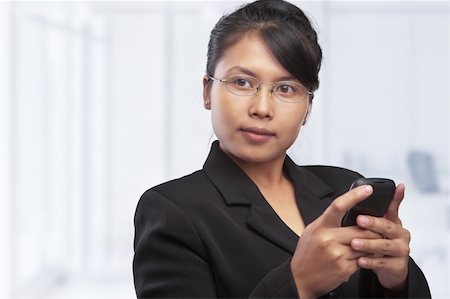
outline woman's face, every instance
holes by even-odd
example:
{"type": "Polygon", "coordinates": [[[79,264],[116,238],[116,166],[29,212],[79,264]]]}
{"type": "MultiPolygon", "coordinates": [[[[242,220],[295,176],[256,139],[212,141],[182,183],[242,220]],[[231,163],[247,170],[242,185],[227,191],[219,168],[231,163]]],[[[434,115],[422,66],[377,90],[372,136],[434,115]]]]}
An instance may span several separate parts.
{"type": "MultiPolygon", "coordinates": [[[[204,78],[204,93],[205,107],[211,110],[212,125],[216,136],[220,142],[221,149],[233,158],[245,162],[266,162],[284,158],[286,151],[293,143],[297,137],[308,110],[309,100],[307,99],[299,103],[289,103],[281,101],[270,93],[272,86],[267,84],[261,85],[262,89],[258,94],[249,96],[237,96],[228,91],[225,82],[214,81],[209,83],[204,78]]],[[[216,67],[214,77],[221,79],[237,74],[249,74],[261,81],[273,83],[289,80],[295,80],[276,60],[261,39],[258,34],[246,34],[235,44],[226,50],[216,67]]]]}

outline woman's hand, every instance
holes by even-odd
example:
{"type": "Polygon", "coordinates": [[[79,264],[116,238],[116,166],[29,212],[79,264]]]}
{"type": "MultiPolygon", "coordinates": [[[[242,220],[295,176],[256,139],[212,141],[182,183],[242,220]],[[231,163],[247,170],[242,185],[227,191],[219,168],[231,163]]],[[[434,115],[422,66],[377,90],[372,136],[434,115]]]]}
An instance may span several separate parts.
{"type": "Polygon", "coordinates": [[[384,218],[365,216],[357,216],[357,223],[359,227],[373,231],[383,236],[383,239],[375,239],[371,240],[359,238],[352,239],[351,246],[355,251],[372,253],[374,255],[358,258],[358,264],[361,268],[372,269],[376,274],[380,283],[385,289],[398,290],[404,288],[408,272],[408,266],[410,234],[408,230],[404,229],[398,215],[398,209],[404,197],[405,186],[401,184],[397,187],[392,201],[384,218]]]}
{"type": "MultiPolygon", "coordinates": [[[[306,227],[299,241],[295,252],[291,261],[291,268],[300,298],[304,299],[309,298],[316,298],[331,291],[345,281],[347,281],[352,274],[359,269],[358,262],[363,264],[363,257],[369,255],[363,250],[354,250],[351,245],[353,239],[364,240],[364,246],[372,246],[368,243],[370,239],[380,239],[381,235],[371,229],[363,229],[357,226],[349,227],[341,227],[341,221],[346,211],[359,202],[365,199],[373,192],[372,187],[366,185],[354,189],[335,199],[320,217],[306,227]]],[[[381,270],[377,272],[387,279],[387,273],[381,270]]],[[[371,262],[374,260],[367,260],[371,262]]]]}

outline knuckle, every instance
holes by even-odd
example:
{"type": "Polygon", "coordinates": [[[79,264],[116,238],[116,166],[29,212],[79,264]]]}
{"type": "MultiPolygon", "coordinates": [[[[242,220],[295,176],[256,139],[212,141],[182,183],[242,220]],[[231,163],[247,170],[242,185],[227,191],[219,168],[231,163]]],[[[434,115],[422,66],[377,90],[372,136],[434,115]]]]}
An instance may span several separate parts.
{"type": "Polygon", "coordinates": [[[405,234],[405,238],[409,244],[410,240],[411,242],[411,234],[409,230],[405,229],[404,230],[405,234]]]}
{"type": "Polygon", "coordinates": [[[326,251],[329,246],[330,245],[326,244],[326,242],[319,242],[319,245],[318,243],[317,248],[319,252],[323,252],[326,251]]]}
{"type": "Polygon", "coordinates": [[[332,242],[325,240],[320,240],[317,244],[316,248],[318,252],[319,252],[325,256],[330,256],[330,248],[333,248],[332,242]]]}
{"type": "Polygon", "coordinates": [[[380,260],[379,258],[376,262],[376,268],[380,269],[381,270],[385,269],[386,267],[386,263],[384,259],[382,257],[380,260]]]}
{"type": "Polygon", "coordinates": [[[385,231],[389,234],[393,233],[394,230],[395,232],[395,225],[393,223],[389,222],[388,222],[385,227],[385,231]]]}
{"type": "Polygon", "coordinates": [[[401,257],[402,256],[409,256],[410,252],[410,248],[409,245],[403,245],[400,250],[401,257]]]}
{"type": "Polygon", "coordinates": [[[341,259],[343,255],[342,251],[337,249],[333,249],[329,251],[329,255],[331,260],[336,261],[342,260],[341,259]]]}
{"type": "Polygon", "coordinates": [[[339,200],[335,200],[331,206],[330,206],[332,210],[333,211],[337,213],[343,213],[347,211],[347,210],[344,204],[339,200]]]}
{"type": "Polygon", "coordinates": [[[392,248],[392,242],[389,240],[385,239],[382,246],[381,250],[383,254],[383,255],[387,255],[391,252],[392,248]]]}

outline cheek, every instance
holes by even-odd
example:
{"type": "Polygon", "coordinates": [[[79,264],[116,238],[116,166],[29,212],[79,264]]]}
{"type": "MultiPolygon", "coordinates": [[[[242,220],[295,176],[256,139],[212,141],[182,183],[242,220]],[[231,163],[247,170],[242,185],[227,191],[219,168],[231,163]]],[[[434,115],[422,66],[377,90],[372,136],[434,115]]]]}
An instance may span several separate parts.
{"type": "Polygon", "coordinates": [[[218,135],[218,130],[219,130],[224,128],[228,122],[227,120],[227,116],[223,113],[221,113],[217,106],[213,104],[211,107],[211,122],[215,133],[218,135]]]}
{"type": "Polygon", "coordinates": [[[287,142],[294,142],[297,137],[301,130],[301,129],[304,119],[306,115],[307,108],[306,105],[304,109],[291,109],[284,111],[284,117],[282,118],[284,135],[284,137],[290,140],[287,142]]]}
{"type": "Polygon", "coordinates": [[[292,125],[288,128],[286,128],[285,133],[285,143],[286,141],[289,145],[289,146],[293,144],[298,137],[301,129],[301,124],[298,124],[296,121],[296,123],[292,125]]]}
{"type": "Polygon", "coordinates": [[[222,91],[223,90],[213,89],[211,95],[211,115],[214,121],[218,121],[227,123],[235,121],[239,119],[245,112],[245,105],[243,105],[243,102],[236,101],[236,99],[232,96],[222,91]]]}
{"type": "Polygon", "coordinates": [[[229,98],[216,96],[212,98],[211,107],[211,120],[214,131],[216,134],[216,136],[227,134],[226,132],[234,130],[237,125],[239,118],[242,113],[237,105],[233,105],[233,103],[229,98]]]}
{"type": "Polygon", "coordinates": [[[293,130],[297,132],[299,132],[302,125],[307,115],[307,106],[305,105],[306,106],[299,107],[296,109],[287,109],[284,114],[285,116],[284,118],[287,122],[286,126],[293,130]]]}
{"type": "Polygon", "coordinates": [[[223,100],[216,96],[216,97],[212,98],[211,103],[211,116],[213,123],[216,123],[227,122],[228,117],[228,109],[223,100]]]}

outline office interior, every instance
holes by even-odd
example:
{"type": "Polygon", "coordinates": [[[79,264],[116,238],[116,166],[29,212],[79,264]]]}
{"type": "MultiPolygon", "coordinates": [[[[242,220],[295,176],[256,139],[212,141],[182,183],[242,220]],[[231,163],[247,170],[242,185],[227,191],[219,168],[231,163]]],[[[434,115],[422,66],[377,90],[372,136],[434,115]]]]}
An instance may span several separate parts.
{"type": "MultiPolygon", "coordinates": [[[[201,168],[214,138],[209,113],[202,106],[202,79],[206,66],[206,49],[210,31],[219,18],[244,2],[238,1],[4,1],[0,3],[0,258],[0,298],[135,298],[131,265],[133,254],[133,215],[139,197],[147,189],[164,181],[190,173],[201,168]]],[[[449,241],[450,233],[449,166],[449,2],[443,1],[292,1],[307,12],[318,32],[324,55],[320,87],[315,95],[311,117],[288,154],[300,165],[323,164],[350,168],[368,177],[387,177],[406,184],[406,196],[399,213],[405,227],[412,231],[411,255],[426,274],[434,298],[449,298],[449,241]]]]}

